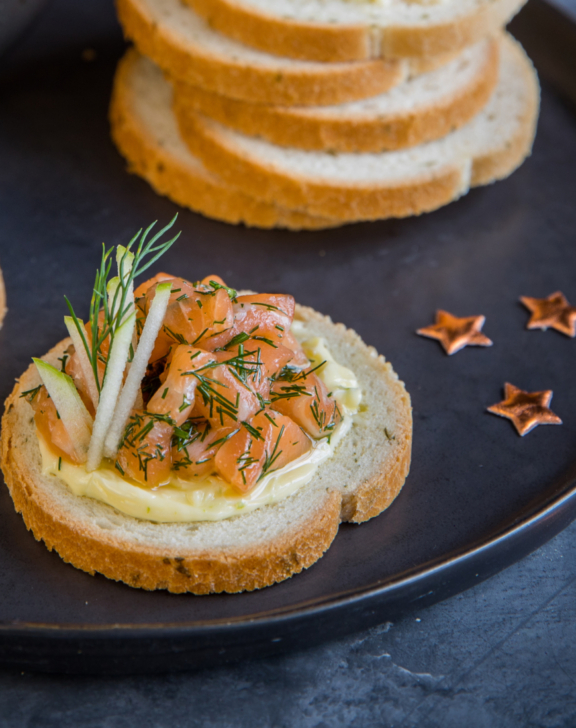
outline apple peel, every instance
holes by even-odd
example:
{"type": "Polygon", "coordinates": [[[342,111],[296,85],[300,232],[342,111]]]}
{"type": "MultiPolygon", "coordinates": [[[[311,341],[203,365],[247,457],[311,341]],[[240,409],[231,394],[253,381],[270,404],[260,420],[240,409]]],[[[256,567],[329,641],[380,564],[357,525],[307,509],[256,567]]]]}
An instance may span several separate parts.
{"type": "Polygon", "coordinates": [[[59,416],[70,437],[81,462],[86,462],[92,433],[92,417],[84,405],[71,377],[41,359],[33,358],[41,379],[54,403],[59,416]]]}
{"type": "Polygon", "coordinates": [[[86,468],[88,472],[96,470],[99,466],[103,457],[105,440],[114,415],[119,394],[122,386],[123,378],[128,361],[136,319],[136,315],[133,311],[128,317],[116,330],[110,352],[96,416],[89,448],[86,468]]]}
{"type": "Polygon", "coordinates": [[[117,403],[113,418],[106,437],[104,448],[104,453],[106,457],[112,458],[116,455],[120,439],[127,421],[136,401],[158,334],[161,329],[171,294],[172,282],[166,282],[157,285],[155,294],[127,377],[117,403]]]}

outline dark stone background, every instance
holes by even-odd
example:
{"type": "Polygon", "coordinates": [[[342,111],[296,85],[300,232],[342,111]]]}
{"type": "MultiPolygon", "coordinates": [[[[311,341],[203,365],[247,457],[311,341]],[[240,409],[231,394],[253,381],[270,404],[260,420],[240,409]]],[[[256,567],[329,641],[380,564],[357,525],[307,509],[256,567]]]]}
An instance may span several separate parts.
{"type": "Polygon", "coordinates": [[[576,0],[554,0],[556,4],[568,11],[573,12],[571,13],[576,13],[576,0]]]}
{"type": "MultiPolygon", "coordinates": [[[[0,673],[0,726],[46,728],[152,726],[316,726],[370,726],[471,728],[543,726],[553,728],[576,726],[576,523],[551,542],[509,570],[455,598],[376,629],[305,652],[194,673],[151,677],[77,678],[8,672],[0,673]]],[[[69,41],[73,30],[62,11],[64,0],[55,0],[33,28],[26,44],[28,54],[41,58],[45,28],[69,41]]],[[[100,0],[77,0],[73,13],[82,15],[96,46],[111,22],[111,5],[100,0]]],[[[18,47],[2,62],[8,69],[22,51],[18,47]]],[[[575,0],[561,0],[562,4],[576,5],[575,0]]]]}

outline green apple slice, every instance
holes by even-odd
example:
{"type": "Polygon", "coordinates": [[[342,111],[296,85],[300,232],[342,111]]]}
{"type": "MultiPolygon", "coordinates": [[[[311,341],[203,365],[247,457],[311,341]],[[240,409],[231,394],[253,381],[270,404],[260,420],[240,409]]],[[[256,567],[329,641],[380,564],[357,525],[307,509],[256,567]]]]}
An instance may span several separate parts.
{"type": "Polygon", "coordinates": [[[159,332],[162,326],[164,318],[171,294],[172,282],[158,284],[137,348],[115,410],[113,419],[106,437],[104,451],[105,456],[111,458],[116,455],[119,443],[129,416],[135,404],[143,378],[159,332]]]}
{"type": "Polygon", "coordinates": [[[70,376],[59,370],[43,360],[35,358],[33,360],[44,385],[53,401],[62,422],[68,433],[76,451],[82,462],[86,461],[92,434],[92,419],[81,398],[70,376]]]}
{"type": "Polygon", "coordinates": [[[109,280],[106,286],[107,297],[108,301],[108,308],[111,318],[114,319],[118,312],[121,302],[122,291],[121,290],[119,277],[114,277],[109,280]]]}
{"type": "Polygon", "coordinates": [[[125,246],[117,245],[116,250],[116,259],[118,270],[118,274],[126,284],[130,276],[132,270],[135,257],[125,246]]]}
{"type": "Polygon", "coordinates": [[[135,327],[136,316],[133,311],[124,322],[116,329],[110,352],[96,416],[88,453],[88,461],[86,467],[89,472],[95,470],[99,467],[103,456],[105,439],[112,420],[121,388],[123,377],[128,361],[133,332],[135,327]]]}

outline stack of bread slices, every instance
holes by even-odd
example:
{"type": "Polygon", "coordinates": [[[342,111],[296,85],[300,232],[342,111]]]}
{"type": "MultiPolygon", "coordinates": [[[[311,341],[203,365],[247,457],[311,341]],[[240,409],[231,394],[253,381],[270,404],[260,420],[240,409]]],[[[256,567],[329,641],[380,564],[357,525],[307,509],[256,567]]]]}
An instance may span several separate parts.
{"type": "Polygon", "coordinates": [[[117,0],[119,17],[127,37],[135,43],[118,67],[111,106],[112,136],[133,171],[147,180],[159,193],[212,218],[251,226],[321,229],[353,222],[414,215],[439,208],[471,189],[508,176],[530,153],[538,114],[539,92],[537,77],[524,51],[502,28],[525,0],[117,0]]]}

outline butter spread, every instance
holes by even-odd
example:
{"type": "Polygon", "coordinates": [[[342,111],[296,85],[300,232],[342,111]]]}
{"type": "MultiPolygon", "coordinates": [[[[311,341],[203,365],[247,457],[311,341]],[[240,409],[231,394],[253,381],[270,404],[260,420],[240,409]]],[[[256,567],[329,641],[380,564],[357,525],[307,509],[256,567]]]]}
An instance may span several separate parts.
{"type": "Polygon", "coordinates": [[[216,475],[188,480],[178,477],[178,471],[172,471],[170,483],[153,488],[147,488],[123,477],[110,464],[104,463],[98,470],[88,473],[83,465],[75,465],[58,458],[39,434],[38,438],[42,459],[42,471],[44,475],[57,476],[75,495],[91,497],[103,502],[132,517],[155,522],[186,522],[223,520],[283,500],[311,481],[319,465],[331,457],[337,445],[350,429],[363,395],[353,371],[335,362],[324,337],[307,338],[305,325],[295,320],[291,331],[300,342],[313,367],[326,362],[317,372],[337,401],[343,416],[342,420],[330,437],[313,443],[311,451],[279,470],[268,474],[248,493],[242,494],[216,475]]]}

